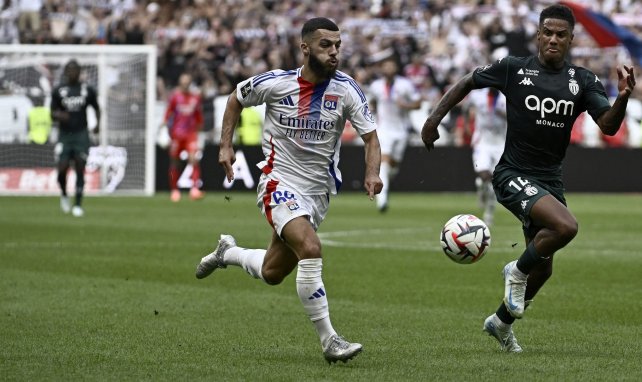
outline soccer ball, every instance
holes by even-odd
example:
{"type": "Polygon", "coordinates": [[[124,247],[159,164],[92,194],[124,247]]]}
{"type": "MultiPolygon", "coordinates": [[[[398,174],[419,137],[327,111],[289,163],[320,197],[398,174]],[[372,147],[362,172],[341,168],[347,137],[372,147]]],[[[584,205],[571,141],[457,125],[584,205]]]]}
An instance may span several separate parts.
{"type": "Polygon", "coordinates": [[[443,251],[450,259],[460,264],[469,264],[477,262],[486,254],[491,242],[491,237],[489,228],[482,220],[475,216],[470,214],[461,214],[453,217],[445,224],[441,232],[440,240],[443,251]]]}

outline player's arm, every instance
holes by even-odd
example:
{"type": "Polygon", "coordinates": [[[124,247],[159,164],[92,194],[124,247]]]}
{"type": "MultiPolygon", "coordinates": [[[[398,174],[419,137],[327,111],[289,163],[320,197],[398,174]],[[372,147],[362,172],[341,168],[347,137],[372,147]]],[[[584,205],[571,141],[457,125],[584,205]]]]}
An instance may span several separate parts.
{"type": "Polygon", "coordinates": [[[195,118],[196,130],[198,131],[202,131],[204,124],[204,119],[202,109],[202,100],[199,96],[199,98],[195,111],[195,118]]]}
{"type": "Polygon", "coordinates": [[[59,93],[57,89],[52,93],[51,110],[51,117],[54,121],[61,122],[65,122],[69,120],[69,115],[67,111],[65,111],[62,105],[62,101],[59,93]]]}
{"type": "Polygon", "coordinates": [[[423,142],[428,150],[434,149],[434,142],[439,138],[438,127],[441,121],[452,108],[465,98],[465,96],[474,88],[473,73],[472,71],[461,79],[447,91],[424,123],[421,134],[423,142]]]}
{"type": "Polygon", "coordinates": [[[422,103],[422,97],[415,92],[414,86],[409,83],[409,85],[404,95],[397,100],[397,106],[402,109],[409,110],[416,110],[420,108],[422,103]]]}
{"type": "Polygon", "coordinates": [[[162,125],[166,126],[169,120],[172,116],[174,112],[176,105],[176,100],[174,96],[174,94],[173,93],[170,97],[169,101],[166,108],[163,120],[162,125]]]}
{"type": "Polygon", "coordinates": [[[234,174],[232,165],[235,161],[235,155],[233,147],[233,141],[234,131],[238,123],[243,107],[237,98],[237,92],[235,88],[228,98],[223,117],[221,137],[219,147],[219,164],[224,168],[227,179],[231,182],[234,178],[234,174]]]}
{"type": "Polygon", "coordinates": [[[373,200],[375,195],[381,192],[383,185],[382,181],[379,176],[379,173],[381,161],[381,155],[380,146],[377,134],[375,130],[361,136],[364,142],[365,154],[365,171],[364,186],[370,199],[373,200]]]}
{"type": "Polygon", "coordinates": [[[98,102],[98,97],[96,91],[92,89],[91,93],[90,91],[91,96],[89,99],[89,104],[94,110],[96,118],[96,125],[93,132],[97,133],[100,131],[101,111],[101,109],[98,102]]]}
{"type": "Polygon", "coordinates": [[[619,92],[617,97],[610,109],[609,109],[597,118],[596,122],[602,132],[606,135],[611,136],[615,135],[618,131],[626,114],[626,109],[629,97],[636,83],[633,67],[628,67],[624,64],[624,72],[619,67],[617,68],[618,80],[618,88],[619,92]]]}

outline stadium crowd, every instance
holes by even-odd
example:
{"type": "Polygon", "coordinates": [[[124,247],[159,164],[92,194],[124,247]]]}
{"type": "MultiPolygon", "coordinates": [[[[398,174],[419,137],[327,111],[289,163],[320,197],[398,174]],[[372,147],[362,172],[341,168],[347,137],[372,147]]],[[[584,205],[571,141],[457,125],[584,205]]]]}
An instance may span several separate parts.
{"type": "MultiPolygon", "coordinates": [[[[92,0],[3,0],[0,16],[0,43],[43,44],[155,44],[158,48],[158,97],[164,101],[182,73],[188,70],[201,88],[206,100],[229,93],[240,80],[273,68],[291,69],[300,66],[299,35],[302,23],[310,17],[321,15],[334,19],[343,30],[342,69],[365,86],[377,77],[375,62],[393,53],[404,74],[413,81],[427,105],[438,99],[453,81],[476,67],[508,54],[520,56],[531,54],[538,21],[537,14],[551,1],[479,0],[348,0],[339,2],[300,0],[92,0]]],[[[615,96],[616,63],[630,63],[631,59],[623,48],[599,48],[578,22],[576,29],[572,61],[591,70],[600,76],[610,96],[615,96]]],[[[631,0],[612,0],[590,1],[576,0],[598,11],[604,13],[642,39],[642,2],[631,0]]],[[[642,95],[639,88],[631,100],[629,126],[623,130],[627,136],[611,141],[594,140],[590,145],[641,145],[642,95]]],[[[455,110],[445,128],[451,133],[465,124],[455,110]]],[[[583,143],[588,138],[581,136],[573,139],[583,143]]],[[[466,142],[453,139],[450,143],[461,144],[466,142]]]]}

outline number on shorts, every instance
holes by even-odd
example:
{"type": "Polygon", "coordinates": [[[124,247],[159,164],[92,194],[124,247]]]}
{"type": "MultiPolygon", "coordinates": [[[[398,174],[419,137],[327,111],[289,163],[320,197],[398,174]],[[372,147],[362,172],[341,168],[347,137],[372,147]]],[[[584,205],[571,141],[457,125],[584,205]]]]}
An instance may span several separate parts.
{"type": "Polygon", "coordinates": [[[291,199],[295,199],[295,195],[287,190],[282,192],[280,191],[274,191],[273,194],[273,199],[276,204],[279,204],[291,199]]]}
{"type": "Polygon", "coordinates": [[[509,186],[513,187],[519,191],[522,191],[523,187],[531,183],[527,180],[522,179],[521,177],[517,177],[516,180],[521,184],[519,185],[513,180],[512,179],[509,183],[509,186]]]}

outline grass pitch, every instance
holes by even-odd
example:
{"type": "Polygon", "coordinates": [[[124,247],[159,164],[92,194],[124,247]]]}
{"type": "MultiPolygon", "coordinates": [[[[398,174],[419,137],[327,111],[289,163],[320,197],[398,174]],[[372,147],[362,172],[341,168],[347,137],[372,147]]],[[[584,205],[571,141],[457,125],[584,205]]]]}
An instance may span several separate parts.
{"type": "Polygon", "coordinates": [[[69,380],[130,381],[150,380],[353,381],[583,380],[600,381],[642,380],[642,305],[640,301],[642,261],[639,242],[642,231],[642,195],[568,195],[569,206],[579,220],[580,232],[574,241],[556,255],[554,275],[513,330],[525,352],[517,355],[501,353],[494,339],[481,333],[482,321],[498,307],[504,290],[500,269],[523,251],[523,240],[518,221],[499,205],[489,254],[475,265],[455,265],[441,251],[437,235],[443,223],[457,213],[479,213],[474,194],[392,194],[390,212],[381,216],[364,194],[343,194],[332,199],[329,215],[319,231],[324,244],[324,281],[327,288],[333,326],[349,340],[364,343],[364,353],[346,364],[326,365],[317,337],[296,296],[294,273],[282,285],[270,287],[246,275],[239,267],[220,270],[204,280],[196,280],[193,273],[200,257],[212,251],[219,233],[232,233],[242,247],[265,247],[270,237],[269,227],[258,212],[254,193],[209,193],[203,201],[170,203],[167,193],[151,198],[86,198],[84,219],[60,214],[57,198],[0,197],[0,379],[7,381],[69,380]]]}

